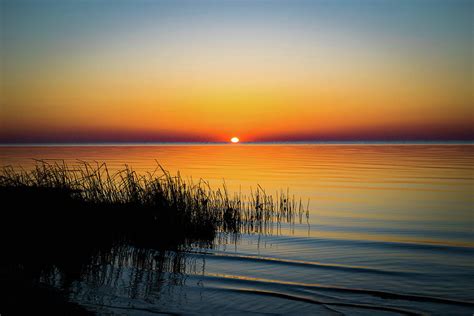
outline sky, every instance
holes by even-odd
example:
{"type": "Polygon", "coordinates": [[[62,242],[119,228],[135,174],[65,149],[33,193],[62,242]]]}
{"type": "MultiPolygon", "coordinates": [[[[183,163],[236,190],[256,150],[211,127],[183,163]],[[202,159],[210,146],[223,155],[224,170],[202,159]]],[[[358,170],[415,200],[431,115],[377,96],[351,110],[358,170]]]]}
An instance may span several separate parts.
{"type": "Polygon", "coordinates": [[[0,142],[70,142],[227,141],[234,135],[245,141],[418,140],[474,140],[473,83],[473,1],[446,0],[300,1],[244,1],[77,0],[0,0],[0,142]]]}

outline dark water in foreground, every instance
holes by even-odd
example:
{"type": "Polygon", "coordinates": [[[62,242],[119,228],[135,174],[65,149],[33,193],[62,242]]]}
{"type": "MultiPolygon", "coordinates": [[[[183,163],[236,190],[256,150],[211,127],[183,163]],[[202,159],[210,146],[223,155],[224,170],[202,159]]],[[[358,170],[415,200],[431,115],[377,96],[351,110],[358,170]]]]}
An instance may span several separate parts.
{"type": "MultiPolygon", "coordinates": [[[[213,313],[239,314],[244,313],[310,314],[321,313],[365,314],[369,313],[386,314],[429,313],[472,315],[474,311],[474,241],[473,197],[474,187],[474,145],[280,145],[119,146],[51,147],[2,147],[0,151],[1,165],[21,165],[26,168],[32,165],[30,158],[105,161],[115,169],[127,164],[142,172],[156,168],[155,158],[171,172],[179,170],[184,177],[208,179],[213,187],[221,185],[224,178],[229,190],[245,192],[259,184],[271,194],[288,187],[296,196],[310,201],[310,215],[303,223],[271,230],[264,234],[219,235],[213,248],[194,247],[183,252],[159,251],[118,246],[111,252],[100,256],[70,287],[69,299],[100,313],[153,314],[159,312],[196,314],[213,313]]],[[[59,272],[42,281],[60,286],[64,283],[59,272]]]]}

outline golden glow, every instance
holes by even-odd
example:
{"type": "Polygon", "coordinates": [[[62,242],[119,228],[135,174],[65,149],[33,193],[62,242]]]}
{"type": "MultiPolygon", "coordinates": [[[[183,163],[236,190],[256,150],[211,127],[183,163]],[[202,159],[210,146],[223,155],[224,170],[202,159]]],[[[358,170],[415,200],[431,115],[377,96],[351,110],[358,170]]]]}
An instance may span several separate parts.
{"type": "MultiPolygon", "coordinates": [[[[174,175],[179,171],[184,178],[205,179],[213,189],[222,188],[223,177],[229,193],[240,192],[245,195],[258,184],[272,195],[289,187],[291,194],[302,198],[304,205],[310,198],[310,234],[314,237],[361,240],[374,239],[392,241],[389,229],[387,234],[371,234],[363,230],[321,230],[312,228],[318,225],[338,226],[350,219],[378,229],[379,223],[423,223],[429,217],[429,222],[442,224],[451,221],[462,222],[472,217],[472,179],[466,179],[464,184],[450,180],[464,178],[473,172],[472,159],[474,152],[474,146],[438,145],[401,145],[397,146],[371,145],[292,145],[287,146],[273,145],[254,145],[144,146],[116,147],[112,146],[98,147],[94,146],[74,147],[59,146],[0,147],[0,159],[4,165],[22,166],[26,169],[32,168],[36,162],[29,157],[40,157],[44,159],[63,159],[69,164],[77,164],[79,160],[107,162],[111,173],[123,168],[125,162],[134,162],[131,166],[141,174],[156,168],[156,160],[174,175]],[[387,205],[392,207],[385,212],[376,212],[387,205]],[[448,202],[457,209],[446,208],[448,202]],[[444,157],[441,167],[439,157],[444,157]],[[296,163],[303,161],[318,163],[296,163]]],[[[398,241],[432,243],[436,242],[433,236],[427,237],[422,234],[418,236],[397,236],[398,241]]],[[[307,237],[308,231],[304,224],[290,233],[307,237]]],[[[451,242],[470,247],[474,245],[453,237],[451,242]]]]}
{"type": "MultiPolygon", "coordinates": [[[[439,139],[443,137],[458,139],[469,138],[474,122],[472,111],[472,88],[469,10],[453,7],[452,23],[439,24],[439,15],[425,16],[425,9],[412,16],[413,29],[383,23],[377,12],[372,23],[375,27],[368,29],[343,16],[346,9],[336,12],[334,24],[326,24],[325,6],[311,5],[307,8],[297,6],[291,10],[280,10],[272,5],[260,11],[243,3],[234,11],[223,4],[218,11],[202,9],[209,14],[186,16],[194,10],[160,10],[156,7],[123,10],[123,16],[134,28],[131,32],[114,13],[105,20],[90,20],[90,27],[79,30],[64,17],[70,16],[61,9],[45,10],[50,15],[29,17],[30,10],[13,11],[3,26],[0,92],[0,141],[205,141],[228,142],[229,136],[237,131],[246,142],[270,140],[373,139],[439,139]],[[63,20],[61,36],[43,26],[50,21],[63,20]],[[98,32],[104,25],[111,29],[98,32]],[[424,30],[420,37],[416,35],[417,30],[424,30]]],[[[86,12],[95,12],[92,5],[86,12]]],[[[367,11],[358,12],[366,18],[367,11]]]]}
{"type": "Polygon", "coordinates": [[[238,137],[232,137],[231,140],[232,143],[239,143],[239,141],[240,141],[238,137]]]}

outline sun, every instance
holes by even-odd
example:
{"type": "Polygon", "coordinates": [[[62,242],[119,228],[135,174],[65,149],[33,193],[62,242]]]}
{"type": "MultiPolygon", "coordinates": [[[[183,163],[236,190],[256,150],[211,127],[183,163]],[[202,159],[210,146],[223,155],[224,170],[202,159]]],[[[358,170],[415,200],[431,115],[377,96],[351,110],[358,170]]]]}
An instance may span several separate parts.
{"type": "Polygon", "coordinates": [[[240,141],[238,137],[232,137],[231,140],[232,143],[239,143],[239,141],[240,141]]]}

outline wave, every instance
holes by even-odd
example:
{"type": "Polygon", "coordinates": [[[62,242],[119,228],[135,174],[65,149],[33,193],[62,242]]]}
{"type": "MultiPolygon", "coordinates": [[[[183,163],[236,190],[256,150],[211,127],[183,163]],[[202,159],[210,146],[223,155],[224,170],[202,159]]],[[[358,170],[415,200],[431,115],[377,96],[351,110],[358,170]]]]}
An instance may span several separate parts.
{"type": "MultiPolygon", "coordinates": [[[[433,241],[420,242],[379,240],[361,239],[331,238],[300,236],[278,235],[266,235],[258,237],[258,239],[269,241],[280,244],[283,243],[291,244],[293,248],[297,245],[307,245],[314,247],[324,244],[335,246],[365,247],[375,249],[392,249],[436,252],[441,251],[444,253],[448,252],[463,255],[474,255],[474,247],[468,245],[443,242],[444,243],[437,243],[433,241]]],[[[256,238],[252,235],[246,235],[245,238],[256,238]]]]}
{"type": "Polygon", "coordinates": [[[308,303],[313,304],[321,305],[325,307],[329,310],[336,313],[341,313],[329,306],[335,306],[355,308],[369,310],[373,310],[393,312],[409,315],[424,315],[424,313],[408,309],[395,307],[378,305],[357,303],[335,302],[330,302],[318,300],[302,296],[292,295],[285,293],[270,291],[250,289],[222,289],[226,291],[241,293],[247,293],[255,295],[259,295],[268,296],[286,299],[308,303]]]}
{"type": "Polygon", "coordinates": [[[297,266],[301,267],[322,269],[337,270],[361,273],[370,273],[388,275],[411,276],[416,276],[421,274],[414,272],[387,270],[358,266],[338,264],[323,263],[317,262],[269,257],[238,254],[229,254],[213,252],[205,252],[189,251],[188,254],[202,256],[206,258],[211,258],[214,260],[230,260],[251,262],[284,265],[297,266]]]}
{"type": "MultiPolygon", "coordinates": [[[[261,291],[253,288],[249,289],[249,285],[264,287],[269,286],[275,289],[283,289],[287,291],[294,289],[306,289],[318,291],[329,292],[350,293],[348,294],[368,295],[384,299],[404,300],[405,301],[424,302],[444,304],[470,307],[474,307],[474,302],[437,297],[393,292],[376,290],[323,285],[312,283],[313,284],[286,281],[282,281],[260,278],[255,278],[244,276],[231,275],[214,273],[206,273],[202,277],[206,279],[213,280],[224,283],[225,282],[230,282],[244,285],[246,290],[253,291],[261,291]]],[[[233,289],[232,287],[226,287],[233,289]]]]}

